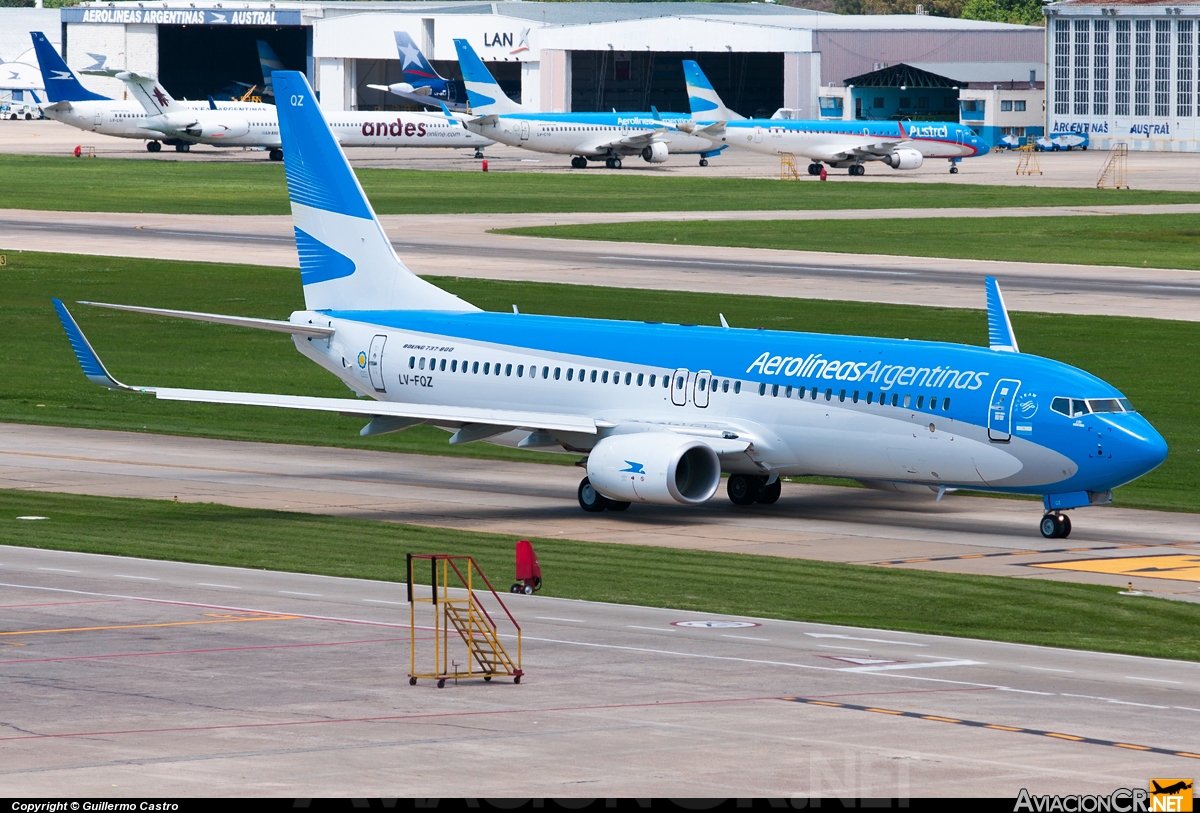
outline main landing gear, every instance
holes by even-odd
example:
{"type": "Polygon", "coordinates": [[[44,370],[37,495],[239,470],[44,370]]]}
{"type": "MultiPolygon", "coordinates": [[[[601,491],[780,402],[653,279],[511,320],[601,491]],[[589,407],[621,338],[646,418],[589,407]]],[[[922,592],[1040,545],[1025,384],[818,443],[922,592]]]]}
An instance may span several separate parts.
{"type": "Polygon", "coordinates": [[[146,147],[149,152],[156,153],[160,151],[162,147],[161,143],[157,141],[150,141],[146,143],[146,147]]]}
{"type": "Polygon", "coordinates": [[[862,164],[852,164],[848,170],[848,174],[852,176],[865,176],[865,166],[862,164]]]}
{"type": "Polygon", "coordinates": [[[271,148],[268,154],[269,160],[274,161],[282,161],[284,156],[281,148],[271,148]]]}
{"type": "Polygon", "coordinates": [[[574,156],[571,160],[571,166],[576,169],[585,169],[587,166],[587,162],[586,158],[579,156],[574,156]]]}
{"type": "Polygon", "coordinates": [[[186,153],[190,151],[190,143],[179,143],[175,144],[175,151],[182,153],[186,153]]]}
{"type": "Polygon", "coordinates": [[[621,169],[622,165],[622,160],[618,157],[612,157],[605,160],[606,167],[610,169],[621,169]]]}
{"type": "Polygon", "coordinates": [[[755,503],[766,504],[773,504],[779,499],[781,492],[781,481],[776,477],[772,483],[768,484],[768,477],[764,476],[733,474],[728,477],[727,493],[733,504],[747,506],[755,503]]]}
{"type": "Polygon", "coordinates": [[[626,511],[630,506],[629,502],[612,500],[599,493],[591,484],[589,478],[585,477],[580,482],[577,494],[579,503],[584,512],[597,513],[605,510],[626,511]]]}
{"type": "Polygon", "coordinates": [[[1040,524],[1040,530],[1044,538],[1053,539],[1064,539],[1068,537],[1071,532],[1071,522],[1068,516],[1062,513],[1047,513],[1042,518],[1040,524]]]}
{"type": "Polygon", "coordinates": [[[819,176],[822,168],[822,166],[820,163],[814,162],[807,166],[807,171],[810,176],[819,176]]]}

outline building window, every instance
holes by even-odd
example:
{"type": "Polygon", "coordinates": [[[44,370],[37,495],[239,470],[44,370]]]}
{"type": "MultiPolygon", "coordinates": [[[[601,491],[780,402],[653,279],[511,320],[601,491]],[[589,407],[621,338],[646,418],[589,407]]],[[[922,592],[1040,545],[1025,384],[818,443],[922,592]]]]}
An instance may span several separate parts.
{"type": "Polygon", "coordinates": [[[1077,19],[1073,21],[1074,27],[1074,78],[1073,111],[1074,115],[1088,116],[1090,108],[1090,19],[1077,19]]]}
{"type": "Polygon", "coordinates": [[[1172,21],[1165,19],[1155,20],[1154,97],[1154,116],[1164,118],[1171,117],[1171,38],[1172,21]]]}
{"type": "Polygon", "coordinates": [[[945,96],[943,99],[943,109],[949,110],[953,110],[957,102],[957,98],[953,96],[945,96]]]}
{"type": "Polygon", "coordinates": [[[1000,108],[1001,112],[1011,112],[1013,109],[1013,102],[1010,100],[1002,100],[1000,103],[1000,108]]]}
{"type": "Polygon", "coordinates": [[[1176,93],[1176,108],[1178,117],[1191,117],[1193,109],[1192,87],[1193,81],[1193,20],[1177,20],[1176,93]]]}
{"type": "Polygon", "coordinates": [[[930,97],[918,97],[918,103],[917,105],[919,109],[928,109],[930,106],[930,97]]]}
{"type": "Polygon", "coordinates": [[[1116,42],[1115,59],[1114,116],[1129,116],[1131,100],[1130,95],[1131,86],[1130,82],[1131,54],[1131,20],[1115,20],[1116,42]]]}
{"type": "Polygon", "coordinates": [[[1098,116],[1108,116],[1109,70],[1109,36],[1110,20],[1094,20],[1093,28],[1093,113],[1098,116]]]}
{"type": "Polygon", "coordinates": [[[911,97],[900,97],[899,102],[900,109],[911,108],[911,97]]]}
{"type": "Polygon", "coordinates": [[[1150,115],[1151,36],[1151,20],[1136,20],[1135,25],[1134,82],[1134,116],[1145,117],[1150,115]]]}
{"type": "Polygon", "coordinates": [[[1001,127],[1001,135],[1004,136],[1010,135],[1022,138],[1026,136],[1026,127],[1001,127]]]}
{"type": "Polygon", "coordinates": [[[884,97],[873,97],[873,108],[880,109],[884,107],[884,97]]]}
{"type": "Polygon", "coordinates": [[[1014,100],[1013,104],[1015,104],[1013,108],[1015,112],[1026,112],[1026,100],[1014,100]]]}
{"type": "Polygon", "coordinates": [[[1069,99],[1070,41],[1069,21],[1065,19],[1054,19],[1054,114],[1059,115],[1066,115],[1070,112],[1069,99]]]}

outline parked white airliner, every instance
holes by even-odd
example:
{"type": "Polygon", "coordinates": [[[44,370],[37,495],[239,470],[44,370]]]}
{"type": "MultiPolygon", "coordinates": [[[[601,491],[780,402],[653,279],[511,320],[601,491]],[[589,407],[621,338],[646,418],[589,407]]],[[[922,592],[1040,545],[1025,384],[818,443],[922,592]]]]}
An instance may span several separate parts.
{"type": "Polygon", "coordinates": [[[54,303],[86,376],[103,387],[152,394],[159,399],[328,411],[368,417],[360,434],[371,435],[427,423],[452,430],[451,444],[490,439],[526,448],[554,449],[584,456],[587,474],[578,487],[579,504],[587,511],[626,509],[632,502],[692,506],[710,500],[729,471],[727,492],[734,504],[773,503],[780,497],[780,475],[836,475],[884,487],[941,493],[954,488],[1041,495],[1046,509],[1039,526],[1046,536],[1065,537],[1071,528],[1064,510],[1110,502],[1113,489],[1154,469],[1168,454],[1164,440],[1115,387],[1075,367],[1019,352],[997,284],[988,279],[989,347],[865,337],[485,312],[412,274],[397,257],[302,73],[276,71],[274,79],[305,306],[286,322],[113,304],[108,307],[289,333],[300,352],[345,382],[364,398],[331,398],[123,385],[108,372],[61,300],[54,303]]]}

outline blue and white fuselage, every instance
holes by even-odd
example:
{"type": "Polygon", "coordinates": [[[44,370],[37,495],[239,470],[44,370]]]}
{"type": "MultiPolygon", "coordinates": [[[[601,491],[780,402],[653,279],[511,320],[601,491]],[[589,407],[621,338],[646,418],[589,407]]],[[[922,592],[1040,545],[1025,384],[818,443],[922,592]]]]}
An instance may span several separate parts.
{"type": "Polygon", "coordinates": [[[657,112],[628,112],[550,113],[529,111],[508,98],[466,40],[456,38],[455,42],[474,118],[465,120],[465,126],[473,132],[507,145],[544,153],[574,156],[572,163],[576,168],[584,168],[589,160],[605,160],[609,168],[620,168],[622,158],[640,155],[646,162],[658,164],[667,161],[670,154],[693,154],[701,156],[701,165],[707,165],[707,158],[725,148],[711,139],[690,133],[685,126],[692,120],[690,115],[657,112]]]}
{"type": "Polygon", "coordinates": [[[364,416],[363,434],[390,432],[425,422],[452,431],[451,444],[483,440],[586,456],[587,473],[577,495],[585,510],[621,509],[633,502],[676,505],[710,500],[727,472],[729,496],[739,504],[775,502],[781,475],[846,476],[880,488],[941,492],[957,488],[1044,496],[1043,534],[1063,537],[1071,529],[1061,510],[1110,501],[1112,489],[1157,467],[1167,456],[1164,440],[1115,387],[1075,367],[1019,352],[997,284],[988,280],[989,347],[863,337],[484,312],[412,274],[398,259],[300,73],[282,72],[274,77],[306,309],[280,321],[122,306],[108,306],[289,333],[298,350],[365,397],[344,399],[122,385],[107,372],[62,303],[55,303],[88,378],[107,387],[151,393],[161,399],[319,410],[364,416]]]}
{"type": "Polygon", "coordinates": [[[948,159],[951,163],[951,172],[957,173],[956,163],[963,158],[983,155],[989,151],[987,144],[969,127],[955,122],[928,122],[799,120],[786,118],[746,119],[727,108],[696,62],[685,60],[684,65],[693,124],[684,125],[689,131],[722,144],[765,154],[802,156],[810,160],[809,174],[819,174],[821,164],[850,169],[851,174],[863,174],[863,162],[878,161],[900,170],[916,169],[928,158],[948,159]]]}

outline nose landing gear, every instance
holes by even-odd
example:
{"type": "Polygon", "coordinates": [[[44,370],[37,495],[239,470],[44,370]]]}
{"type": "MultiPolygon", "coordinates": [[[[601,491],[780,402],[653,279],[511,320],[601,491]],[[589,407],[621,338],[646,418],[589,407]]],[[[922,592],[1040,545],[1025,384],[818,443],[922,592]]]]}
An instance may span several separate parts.
{"type": "Polygon", "coordinates": [[[1071,532],[1071,522],[1068,516],[1062,513],[1047,513],[1042,518],[1039,527],[1043,537],[1050,539],[1064,539],[1068,537],[1071,532]]]}

